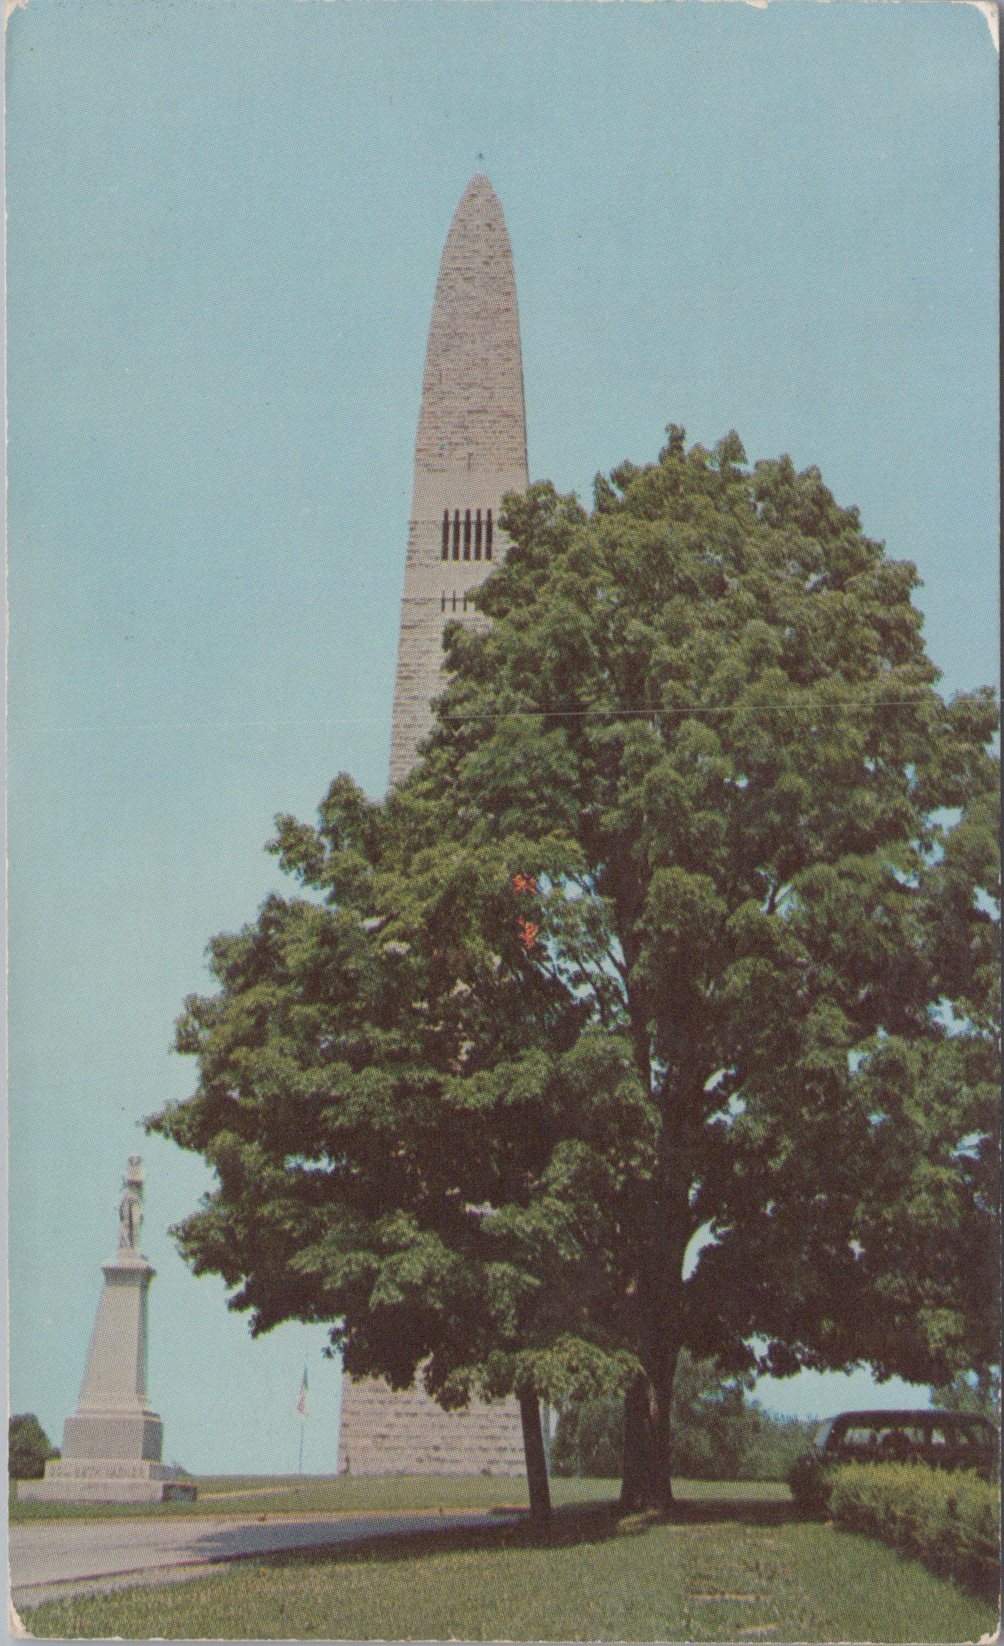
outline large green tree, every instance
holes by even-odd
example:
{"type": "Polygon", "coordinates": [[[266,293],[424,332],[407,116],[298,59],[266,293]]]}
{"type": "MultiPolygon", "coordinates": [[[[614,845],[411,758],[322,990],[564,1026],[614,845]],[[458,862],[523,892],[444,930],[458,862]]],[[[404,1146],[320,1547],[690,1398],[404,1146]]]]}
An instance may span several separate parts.
{"type": "Polygon", "coordinates": [[[514,546],[477,597],[488,624],[449,633],[450,682],[416,771],[378,807],[339,779],[314,829],[283,818],[275,847],[308,895],[267,904],[253,928],[212,948],[219,993],[189,1002],[179,1044],[200,1057],[199,1091],[152,1122],[215,1164],[220,1188],[180,1231],[195,1266],[223,1273],[261,1328],[294,1313],[336,1320],[348,1367],[406,1379],[418,1364],[445,1401],[476,1387],[551,1393],[627,1383],[624,1500],[669,1503],[673,1378],[682,1348],[730,1371],[852,1365],[936,1383],[996,1358],[997,1008],[996,707],[989,690],[944,701],[922,642],[914,567],[890,559],[810,471],[783,460],[749,466],[735,434],[709,453],[673,427],[658,462],[598,478],[592,515],[545,484],[509,501],[505,521],[514,546]]]}
{"type": "Polygon", "coordinates": [[[446,1407],[515,1393],[520,1402],[533,1513],[544,1520],[549,1506],[537,1403],[624,1385],[632,1363],[616,1336],[597,1328],[611,1284],[602,1264],[606,1196],[640,1130],[634,1091],[601,1093],[592,1080],[583,1026],[589,1009],[528,955],[523,911],[533,902],[519,849],[404,853],[388,815],[343,778],[334,781],[315,830],[282,818],[275,849],[313,896],[267,900],[253,925],[210,944],[216,994],[191,998],[178,1025],[178,1049],[198,1056],[200,1079],[195,1096],[152,1117],[148,1125],[207,1157],[219,1186],[176,1233],[196,1272],[216,1272],[232,1287],[231,1307],[250,1311],[254,1334],[290,1318],[328,1321],[348,1375],[378,1374],[400,1389],[417,1376],[446,1407]],[[499,949],[490,953],[479,934],[495,930],[499,949]]]}
{"type": "Polygon", "coordinates": [[[985,1367],[976,1375],[958,1373],[949,1384],[931,1389],[932,1406],[945,1410],[979,1415],[988,1418],[999,1426],[1001,1418],[1001,1372],[999,1367],[985,1367]]]}

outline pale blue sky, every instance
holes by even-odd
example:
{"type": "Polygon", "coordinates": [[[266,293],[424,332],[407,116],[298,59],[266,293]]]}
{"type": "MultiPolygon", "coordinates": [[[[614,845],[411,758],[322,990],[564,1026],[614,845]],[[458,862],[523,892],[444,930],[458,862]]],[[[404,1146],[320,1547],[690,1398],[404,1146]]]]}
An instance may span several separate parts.
{"type": "MultiPolygon", "coordinates": [[[[952,689],[996,678],[996,60],[985,20],[957,5],[410,5],[29,0],[8,27],[10,710],[10,1205],[12,1409],[35,1409],[55,1441],[75,1404],[127,1154],[140,1148],[149,1169],[144,1248],[159,1271],[152,1295],[150,1396],[166,1422],[165,1454],[196,1470],[294,1469],[299,1431],[294,1405],[305,1352],[312,1377],[305,1468],[335,1468],[338,1369],[319,1357],[325,1333],[290,1326],[253,1345],[216,1282],[192,1278],[165,1233],[208,1183],[201,1163],[136,1131],[137,1118],[190,1089],[195,1070],[168,1050],[184,994],[205,986],[204,943],[250,917],[277,876],[261,849],[278,809],[310,816],[334,771],[347,769],[374,795],[385,786],[393,669],[422,360],[439,255],[456,201],[475,169],[492,177],[512,238],[522,325],[531,473],[588,495],[595,470],[655,455],[671,419],[707,443],[737,427],[752,458],[790,451],[797,464],[818,463],[841,503],[860,505],[866,529],[921,568],[929,647],[952,689]]],[[[823,1413],[860,1399],[868,1383],[804,1379],[768,1391],[775,1406],[823,1413]]]]}

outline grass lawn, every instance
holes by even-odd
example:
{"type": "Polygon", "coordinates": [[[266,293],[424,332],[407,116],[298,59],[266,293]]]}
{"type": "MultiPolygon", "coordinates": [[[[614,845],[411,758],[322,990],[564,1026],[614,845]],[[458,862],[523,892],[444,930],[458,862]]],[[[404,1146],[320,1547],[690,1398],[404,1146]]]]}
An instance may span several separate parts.
{"type": "MultiPolygon", "coordinates": [[[[618,1522],[607,1507],[570,1504],[560,1511],[549,1540],[535,1545],[526,1525],[373,1540],[319,1556],[317,1551],[241,1562],[223,1574],[92,1598],[48,1603],[22,1615],[34,1636],[151,1638],[471,1639],[476,1640],[868,1641],[927,1642],[975,1641],[997,1624],[993,1610],[882,1546],[823,1524],[801,1521],[779,1496],[726,1495],[728,1487],[706,1486],[691,1498],[673,1525],[638,1516],[618,1522]]],[[[594,1490],[610,1483],[574,1482],[594,1490]]]]}
{"type": "MultiPolygon", "coordinates": [[[[488,1510],[499,1507],[527,1507],[528,1499],[525,1476],[510,1479],[481,1476],[352,1477],[344,1476],[319,1477],[231,1476],[194,1478],[199,1492],[195,1502],[128,1504],[18,1502],[10,1491],[10,1521],[147,1517],[164,1518],[213,1515],[392,1512],[428,1508],[488,1510]]],[[[616,1495],[620,1485],[612,1480],[556,1479],[551,1482],[552,1500],[557,1504],[610,1499],[616,1495]]],[[[773,1493],[788,1499],[786,1486],[739,1483],[726,1489],[737,1493],[773,1493]]]]}

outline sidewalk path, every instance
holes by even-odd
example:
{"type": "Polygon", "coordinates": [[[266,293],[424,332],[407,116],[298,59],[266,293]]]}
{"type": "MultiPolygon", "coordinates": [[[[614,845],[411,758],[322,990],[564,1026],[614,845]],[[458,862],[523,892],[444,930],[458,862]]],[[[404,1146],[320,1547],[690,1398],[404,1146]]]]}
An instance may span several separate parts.
{"type": "Polygon", "coordinates": [[[18,1522],[9,1526],[11,1597],[15,1608],[34,1606],[47,1599],[196,1575],[221,1563],[279,1551],[328,1547],[378,1536],[463,1527],[498,1526],[519,1517],[515,1513],[451,1510],[445,1514],[432,1510],[405,1513],[219,1517],[135,1518],[119,1520],[63,1520],[18,1522]]]}

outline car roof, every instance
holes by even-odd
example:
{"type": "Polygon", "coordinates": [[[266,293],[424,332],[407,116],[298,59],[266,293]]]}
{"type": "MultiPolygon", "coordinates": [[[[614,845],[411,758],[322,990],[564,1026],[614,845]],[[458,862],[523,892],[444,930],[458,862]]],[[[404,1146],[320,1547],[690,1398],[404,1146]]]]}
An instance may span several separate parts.
{"type": "Polygon", "coordinates": [[[915,1423],[922,1420],[942,1422],[946,1420],[956,1423],[994,1426],[990,1419],[981,1414],[963,1413],[931,1407],[906,1409],[866,1409],[847,1411],[838,1414],[830,1421],[834,1423],[848,1421],[876,1426],[885,1423],[915,1423]]]}

